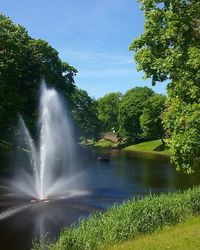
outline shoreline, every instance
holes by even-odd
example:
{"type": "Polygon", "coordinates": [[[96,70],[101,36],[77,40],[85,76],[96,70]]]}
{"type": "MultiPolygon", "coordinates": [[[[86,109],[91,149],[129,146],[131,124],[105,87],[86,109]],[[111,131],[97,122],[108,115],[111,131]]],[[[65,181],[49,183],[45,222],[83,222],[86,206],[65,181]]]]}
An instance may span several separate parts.
{"type": "Polygon", "coordinates": [[[85,144],[85,146],[89,146],[94,148],[105,149],[111,149],[115,150],[131,152],[135,153],[139,153],[150,154],[159,155],[167,157],[170,157],[170,155],[169,151],[165,150],[157,151],[155,149],[161,146],[162,146],[162,144],[160,140],[155,140],[144,142],[123,147],[118,147],[118,144],[108,140],[101,140],[93,144],[85,144]]]}
{"type": "Polygon", "coordinates": [[[160,155],[168,157],[170,157],[170,153],[169,153],[165,151],[164,152],[162,151],[147,151],[143,150],[129,149],[127,149],[125,148],[120,150],[130,152],[142,153],[149,154],[160,155]]]}

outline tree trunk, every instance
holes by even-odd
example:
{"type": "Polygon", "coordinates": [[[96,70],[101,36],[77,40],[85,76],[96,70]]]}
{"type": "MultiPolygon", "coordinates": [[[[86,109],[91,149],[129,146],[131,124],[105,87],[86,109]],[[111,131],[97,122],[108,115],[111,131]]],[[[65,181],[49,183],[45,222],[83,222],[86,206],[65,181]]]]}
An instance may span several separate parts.
{"type": "Polygon", "coordinates": [[[162,137],[160,137],[161,140],[163,145],[166,147],[166,144],[162,137]]]}

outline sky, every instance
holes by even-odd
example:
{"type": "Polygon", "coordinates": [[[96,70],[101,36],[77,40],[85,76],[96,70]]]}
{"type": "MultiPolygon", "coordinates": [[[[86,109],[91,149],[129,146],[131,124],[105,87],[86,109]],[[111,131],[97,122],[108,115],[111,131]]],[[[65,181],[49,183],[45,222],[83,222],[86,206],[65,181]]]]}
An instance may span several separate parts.
{"type": "Polygon", "coordinates": [[[75,82],[78,87],[87,91],[90,96],[94,98],[99,98],[110,92],[120,92],[124,93],[131,88],[138,86],[147,86],[159,93],[165,93],[165,84],[161,83],[152,88],[151,79],[143,80],[142,78],[145,73],[137,71],[137,66],[133,58],[133,53],[128,49],[133,39],[141,35],[143,31],[144,21],[144,17],[139,5],[136,0],[0,0],[0,12],[11,18],[14,23],[23,25],[27,29],[30,36],[36,39],[44,39],[59,52],[59,55],[62,60],[67,62],[78,70],[78,74],[75,78],[75,82]]]}

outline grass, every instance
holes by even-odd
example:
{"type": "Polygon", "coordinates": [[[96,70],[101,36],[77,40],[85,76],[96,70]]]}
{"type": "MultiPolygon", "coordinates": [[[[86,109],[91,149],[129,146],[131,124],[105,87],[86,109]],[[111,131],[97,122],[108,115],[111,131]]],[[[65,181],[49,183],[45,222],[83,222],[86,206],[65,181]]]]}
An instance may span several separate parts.
{"type": "Polygon", "coordinates": [[[101,139],[93,145],[93,146],[101,148],[121,148],[124,150],[128,151],[132,151],[152,153],[156,154],[169,155],[169,151],[167,150],[162,150],[162,147],[163,145],[161,140],[156,140],[145,142],[140,143],[133,145],[125,147],[121,146],[120,145],[119,143],[115,143],[109,140],[101,139]]]}
{"type": "Polygon", "coordinates": [[[105,248],[104,250],[141,250],[170,250],[168,249],[175,250],[173,249],[180,250],[195,250],[200,248],[200,217],[189,218],[186,222],[177,225],[173,227],[166,227],[162,230],[156,232],[152,234],[138,237],[138,238],[109,247],[105,248]]]}
{"type": "Polygon", "coordinates": [[[102,140],[104,139],[100,140],[93,145],[96,147],[107,148],[111,148],[115,147],[115,143],[111,142],[113,141],[107,140],[102,140]]]}
{"type": "Polygon", "coordinates": [[[162,147],[162,142],[159,138],[159,140],[156,140],[144,142],[137,144],[125,147],[124,150],[130,151],[134,151],[151,152],[161,154],[168,154],[170,153],[166,150],[158,151],[158,149],[162,147]]]}
{"type": "MultiPolygon", "coordinates": [[[[190,189],[182,193],[180,192],[158,195],[150,195],[138,200],[130,200],[119,206],[114,206],[105,213],[99,213],[91,215],[89,219],[80,219],[79,223],[63,230],[58,240],[53,244],[48,246],[50,250],[62,250],[66,249],[73,250],[77,249],[86,250],[103,248],[109,245],[120,244],[124,241],[132,239],[142,235],[152,233],[167,226],[171,226],[179,223],[200,213],[200,187],[190,189]]],[[[41,245],[34,249],[43,249],[41,245]]]]}

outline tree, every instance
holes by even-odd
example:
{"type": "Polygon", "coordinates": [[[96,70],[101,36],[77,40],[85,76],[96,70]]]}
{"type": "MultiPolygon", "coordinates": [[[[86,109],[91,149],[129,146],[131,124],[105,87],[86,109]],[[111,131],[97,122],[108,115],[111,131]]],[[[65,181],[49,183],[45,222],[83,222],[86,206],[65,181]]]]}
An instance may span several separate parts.
{"type": "Polygon", "coordinates": [[[151,76],[153,84],[170,79],[172,81],[169,86],[173,88],[172,96],[181,95],[181,97],[190,102],[196,100],[200,95],[198,87],[199,77],[199,68],[200,66],[198,58],[200,57],[200,49],[199,45],[200,39],[200,2],[197,0],[139,0],[141,3],[141,8],[144,12],[145,18],[145,29],[143,34],[130,45],[130,50],[135,50],[135,59],[138,65],[138,69],[144,71],[147,78],[151,76]]]}
{"type": "Polygon", "coordinates": [[[190,140],[193,141],[192,132],[197,131],[197,127],[200,127],[199,119],[190,124],[190,132],[188,127],[179,126],[179,122],[185,120],[185,114],[184,110],[187,110],[187,120],[193,120],[194,117],[191,111],[198,107],[200,100],[200,10],[200,1],[196,0],[139,0],[141,7],[144,12],[145,18],[145,28],[144,32],[139,38],[134,40],[130,47],[131,50],[135,51],[135,59],[138,64],[138,70],[143,70],[145,73],[145,77],[151,77],[153,84],[167,80],[169,81],[167,88],[168,92],[168,99],[166,112],[164,116],[164,124],[170,137],[169,142],[171,149],[171,159],[176,168],[187,172],[192,172],[196,167],[199,160],[199,143],[190,143],[190,140]],[[193,159],[185,165],[185,158],[190,159],[192,154],[193,159]],[[188,146],[186,151],[184,145],[188,146]],[[177,111],[172,114],[172,110],[177,111]],[[184,144],[180,142],[184,140],[184,144]]]}
{"type": "Polygon", "coordinates": [[[100,123],[101,121],[102,126],[101,126],[103,131],[106,132],[113,132],[113,130],[116,131],[118,130],[118,121],[119,107],[122,96],[122,94],[118,92],[116,93],[110,93],[101,98],[100,97],[97,101],[98,116],[100,123]]]}
{"type": "Polygon", "coordinates": [[[21,69],[26,63],[23,59],[26,53],[26,45],[29,39],[28,35],[26,31],[22,26],[18,25],[14,25],[11,20],[7,18],[3,15],[0,15],[0,51],[1,55],[0,68],[0,97],[1,101],[0,108],[0,129],[2,134],[4,135],[6,130],[15,122],[16,116],[17,111],[23,107],[24,103],[24,97],[20,96],[19,86],[20,82],[19,77],[21,74],[21,69]]]}
{"type": "Polygon", "coordinates": [[[187,104],[180,100],[178,97],[173,99],[172,105],[168,108],[168,112],[164,112],[165,118],[165,124],[164,122],[165,129],[171,136],[170,140],[171,154],[171,159],[177,170],[188,173],[199,172],[200,160],[200,104],[187,104]]]}
{"type": "Polygon", "coordinates": [[[72,115],[76,125],[79,131],[79,135],[83,137],[84,137],[85,141],[90,138],[91,139],[95,139],[98,137],[99,131],[99,124],[97,114],[96,104],[94,100],[90,98],[86,91],[76,88],[76,90],[74,94],[73,95],[73,100],[72,115]]]}
{"type": "Polygon", "coordinates": [[[136,87],[126,92],[124,96],[122,98],[119,109],[119,127],[118,134],[123,138],[128,141],[133,142],[140,140],[142,136],[142,132],[140,124],[140,117],[142,114],[143,110],[145,106],[145,101],[149,98],[154,95],[154,94],[153,90],[152,90],[147,87],[136,87]]]}
{"type": "Polygon", "coordinates": [[[47,83],[54,86],[58,90],[64,94],[68,99],[68,101],[71,101],[71,96],[74,91],[75,86],[73,77],[78,71],[67,63],[62,62],[58,55],[58,52],[45,41],[40,39],[37,40],[30,38],[27,45],[28,51],[24,60],[27,60],[26,66],[23,70],[20,79],[20,94],[26,97],[26,105],[23,105],[23,110],[19,111],[28,117],[29,122],[34,123],[35,118],[34,113],[36,109],[37,103],[37,94],[41,80],[44,78],[47,83]]]}
{"type": "Polygon", "coordinates": [[[56,88],[58,89],[70,98],[71,95],[74,91],[74,76],[78,71],[67,63],[62,62],[58,56],[58,52],[46,42],[39,39],[37,40],[30,37],[24,27],[15,24],[8,18],[1,14],[0,17],[0,51],[1,55],[0,68],[0,97],[1,101],[0,108],[0,122],[1,136],[5,137],[8,131],[15,126],[17,114],[18,112],[22,113],[29,125],[33,125],[36,114],[37,94],[41,78],[43,77],[56,88]]]}
{"type": "Polygon", "coordinates": [[[77,70],[66,62],[62,62],[58,55],[58,52],[45,41],[40,39],[30,39],[28,45],[30,52],[31,65],[30,66],[32,70],[37,81],[42,77],[40,76],[45,76],[46,81],[50,83],[53,83],[55,87],[59,89],[64,93],[68,95],[70,88],[74,88],[74,76],[77,72],[77,70]]]}
{"type": "Polygon", "coordinates": [[[145,102],[145,106],[142,114],[140,118],[140,122],[143,133],[144,138],[149,139],[155,139],[159,138],[162,140],[163,144],[165,144],[164,139],[163,141],[164,133],[163,125],[162,123],[161,116],[165,109],[165,105],[166,97],[163,95],[159,94],[155,94],[155,95],[151,97],[145,102]]]}

